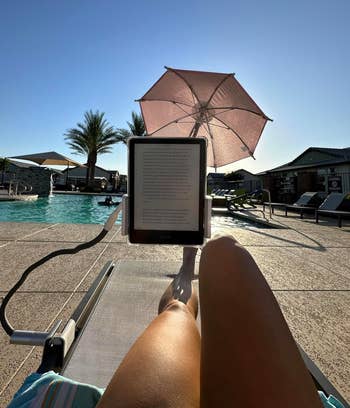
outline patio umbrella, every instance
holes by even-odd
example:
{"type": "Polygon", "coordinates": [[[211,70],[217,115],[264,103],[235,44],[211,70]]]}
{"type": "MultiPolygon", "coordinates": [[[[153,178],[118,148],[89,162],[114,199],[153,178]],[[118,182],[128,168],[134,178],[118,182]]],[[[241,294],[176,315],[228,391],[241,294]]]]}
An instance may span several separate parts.
{"type": "Polygon", "coordinates": [[[146,93],[139,101],[148,136],[167,137],[173,136],[186,137],[206,137],[208,141],[208,151],[207,164],[211,167],[220,167],[250,156],[254,158],[253,154],[267,121],[271,120],[263,112],[235,78],[234,74],[230,74],[174,69],[166,67],[166,71],[162,76],[146,93]]]}
{"type": "Polygon", "coordinates": [[[66,182],[67,184],[69,168],[70,165],[82,167],[86,167],[86,166],[64,156],[56,152],[53,151],[49,152],[45,152],[33,154],[28,155],[16,156],[10,158],[26,160],[34,162],[40,165],[67,165],[67,169],[66,182]]]}

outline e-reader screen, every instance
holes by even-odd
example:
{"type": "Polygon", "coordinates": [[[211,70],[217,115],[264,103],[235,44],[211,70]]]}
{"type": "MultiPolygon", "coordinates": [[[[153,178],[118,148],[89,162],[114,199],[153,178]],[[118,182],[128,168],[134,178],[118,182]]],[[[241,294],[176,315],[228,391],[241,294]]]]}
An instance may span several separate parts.
{"type": "Polygon", "coordinates": [[[204,139],[173,138],[166,139],[162,138],[135,138],[130,141],[129,150],[130,154],[129,163],[130,168],[129,181],[131,189],[129,190],[130,200],[130,242],[156,243],[199,244],[203,243],[203,220],[205,185],[205,149],[206,145],[204,139]]]}

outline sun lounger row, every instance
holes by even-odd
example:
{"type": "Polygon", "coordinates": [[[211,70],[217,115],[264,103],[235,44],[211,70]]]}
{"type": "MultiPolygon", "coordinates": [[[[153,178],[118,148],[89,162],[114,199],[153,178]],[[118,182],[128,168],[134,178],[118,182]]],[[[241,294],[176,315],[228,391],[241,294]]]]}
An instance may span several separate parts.
{"type": "Polygon", "coordinates": [[[211,195],[218,196],[222,196],[222,197],[226,195],[230,195],[234,194],[235,190],[233,189],[214,189],[213,191],[212,189],[211,195]]]}
{"type": "Polygon", "coordinates": [[[303,218],[305,213],[312,213],[315,217],[316,223],[318,223],[320,216],[335,216],[338,221],[338,226],[341,227],[343,218],[350,217],[350,193],[330,193],[323,201],[318,192],[306,192],[292,205],[281,203],[274,203],[263,202],[263,212],[266,206],[271,206],[272,212],[273,214],[275,208],[280,208],[285,210],[285,216],[288,216],[288,210],[296,211],[300,213],[300,218],[303,218]]]}

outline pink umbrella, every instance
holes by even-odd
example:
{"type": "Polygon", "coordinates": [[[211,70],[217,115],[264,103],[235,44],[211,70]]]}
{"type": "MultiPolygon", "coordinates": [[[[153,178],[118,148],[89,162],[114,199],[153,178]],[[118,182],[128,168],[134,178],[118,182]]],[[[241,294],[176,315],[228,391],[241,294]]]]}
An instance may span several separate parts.
{"type": "Polygon", "coordinates": [[[253,155],[266,123],[269,119],[248,94],[234,77],[234,74],[228,74],[174,69],[166,67],[167,71],[162,76],[146,93],[139,101],[146,128],[147,136],[168,137],[172,136],[187,137],[205,136],[208,141],[208,153],[207,162],[208,166],[216,168],[253,155]]]}

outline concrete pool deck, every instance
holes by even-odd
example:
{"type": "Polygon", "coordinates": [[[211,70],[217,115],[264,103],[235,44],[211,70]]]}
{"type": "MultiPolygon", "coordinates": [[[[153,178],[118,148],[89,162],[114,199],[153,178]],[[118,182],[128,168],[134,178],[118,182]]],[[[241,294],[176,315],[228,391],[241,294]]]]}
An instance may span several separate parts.
{"type": "MultiPolygon", "coordinates": [[[[296,339],[347,400],[350,399],[350,221],[345,219],[343,228],[336,227],[336,221],[322,219],[318,226],[312,219],[300,220],[298,214],[292,214],[286,218],[277,209],[274,220],[288,228],[282,229],[259,229],[225,228],[225,232],[230,233],[251,252],[273,290],[292,331],[296,339]]],[[[29,329],[44,330],[60,317],[65,322],[84,295],[102,267],[108,260],[129,259],[144,261],[153,260],[181,262],[182,251],[180,247],[140,246],[129,246],[121,235],[119,226],[115,226],[102,242],[82,253],[56,258],[34,272],[9,304],[8,313],[10,321],[17,329],[29,329]]],[[[65,224],[13,223],[2,222],[0,226],[0,298],[15,283],[26,267],[50,252],[57,249],[75,246],[94,237],[101,229],[100,225],[65,224]]],[[[37,368],[40,360],[42,349],[25,346],[10,345],[4,331],[0,328],[0,408],[5,407],[28,374],[37,368]]]]}

